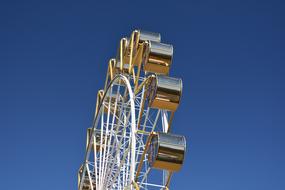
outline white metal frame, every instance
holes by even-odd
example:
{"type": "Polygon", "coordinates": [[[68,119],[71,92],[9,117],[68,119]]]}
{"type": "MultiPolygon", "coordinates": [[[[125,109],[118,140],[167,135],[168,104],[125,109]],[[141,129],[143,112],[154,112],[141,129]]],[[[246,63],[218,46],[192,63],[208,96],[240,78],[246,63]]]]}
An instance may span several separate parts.
{"type": "MultiPolygon", "coordinates": [[[[141,169],[136,182],[140,189],[166,189],[167,185],[166,172],[162,171],[154,171],[149,167],[147,160],[147,154],[141,158],[146,145],[146,141],[151,132],[158,131],[168,131],[168,112],[164,110],[152,109],[144,105],[143,97],[145,88],[142,88],[141,92],[134,94],[134,86],[131,76],[125,76],[120,74],[115,76],[106,89],[98,110],[94,117],[92,129],[86,151],[81,178],[79,186],[79,190],[83,190],[86,177],[88,178],[90,190],[107,190],[116,189],[120,190],[131,189],[136,189],[133,184],[139,163],[142,158],[143,166],[141,169]],[[110,97],[108,101],[107,96],[114,93],[116,98],[115,103],[112,104],[110,97]],[[137,130],[138,118],[142,110],[141,125],[137,130]],[[96,138],[95,131],[100,131],[100,143],[97,142],[96,138]],[[153,171],[155,173],[155,177],[150,175],[153,171]],[[118,98],[123,96],[123,101],[118,98]],[[144,109],[141,109],[143,105],[144,109]],[[98,145],[99,149],[97,150],[98,145]]],[[[146,77],[142,77],[138,80],[143,81],[146,77]]]]}

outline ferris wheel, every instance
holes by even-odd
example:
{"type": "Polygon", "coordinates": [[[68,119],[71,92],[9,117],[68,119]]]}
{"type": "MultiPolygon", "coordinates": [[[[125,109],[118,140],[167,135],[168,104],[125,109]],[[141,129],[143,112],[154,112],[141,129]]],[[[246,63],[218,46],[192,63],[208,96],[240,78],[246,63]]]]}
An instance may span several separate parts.
{"type": "Polygon", "coordinates": [[[183,163],[186,147],[186,140],[184,136],[174,134],[172,122],[175,112],[179,105],[182,93],[182,80],[178,78],[169,77],[169,71],[172,65],[173,49],[173,45],[161,43],[161,38],[160,34],[138,30],[134,30],[129,38],[121,38],[116,57],[109,60],[104,89],[98,91],[95,115],[93,120],[92,127],[87,129],[87,138],[85,155],[83,164],[80,167],[78,173],[78,190],[136,190],[169,189],[169,185],[173,174],[181,169],[183,163]]]}

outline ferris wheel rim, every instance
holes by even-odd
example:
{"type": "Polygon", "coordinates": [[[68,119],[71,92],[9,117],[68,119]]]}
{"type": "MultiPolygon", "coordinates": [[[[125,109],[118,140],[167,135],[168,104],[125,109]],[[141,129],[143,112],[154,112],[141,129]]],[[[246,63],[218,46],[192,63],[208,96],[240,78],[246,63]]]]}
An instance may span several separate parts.
{"type": "Polygon", "coordinates": [[[104,93],[101,101],[99,104],[99,109],[95,115],[92,124],[92,129],[91,131],[89,140],[85,154],[81,179],[79,187],[79,189],[83,189],[83,176],[85,175],[87,167],[86,166],[88,163],[88,157],[90,157],[92,136],[94,136],[95,128],[98,124],[101,112],[102,112],[102,108],[104,107],[103,103],[107,96],[107,92],[111,89],[113,84],[118,80],[122,80],[127,88],[129,98],[130,102],[131,114],[131,153],[132,151],[131,165],[130,176],[131,184],[135,177],[135,159],[136,139],[136,114],[134,98],[135,98],[129,79],[125,76],[121,74],[118,74],[114,76],[114,77],[110,82],[104,91],[104,93]]]}

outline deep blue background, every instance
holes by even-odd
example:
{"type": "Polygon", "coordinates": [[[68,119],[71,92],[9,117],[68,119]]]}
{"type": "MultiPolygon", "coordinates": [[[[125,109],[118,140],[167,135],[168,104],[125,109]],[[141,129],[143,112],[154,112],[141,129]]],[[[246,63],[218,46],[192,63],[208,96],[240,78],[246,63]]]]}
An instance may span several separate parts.
{"type": "Polygon", "coordinates": [[[126,2],[85,0],[87,1],[20,1],[0,1],[0,184],[0,189],[49,190],[75,190],[77,182],[76,172],[83,159],[84,153],[86,128],[90,126],[94,110],[97,90],[103,87],[108,60],[115,55],[119,39],[130,34],[133,29],[138,28],[151,31],[161,32],[163,41],[174,44],[175,50],[174,60],[171,75],[183,78],[184,88],[182,103],[175,117],[173,125],[175,133],[186,134],[188,141],[188,150],[185,164],[181,172],[174,175],[171,187],[176,190],[285,190],[284,119],[285,93],[285,66],[285,22],[284,3],[280,1],[260,1],[200,0],[180,2],[176,1],[132,1],[126,2]]]}

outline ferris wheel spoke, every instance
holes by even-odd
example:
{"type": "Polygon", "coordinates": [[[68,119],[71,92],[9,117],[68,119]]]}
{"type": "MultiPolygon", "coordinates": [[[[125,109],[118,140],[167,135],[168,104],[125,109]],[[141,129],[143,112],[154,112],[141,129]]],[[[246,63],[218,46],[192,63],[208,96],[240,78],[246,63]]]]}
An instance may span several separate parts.
{"type": "MultiPolygon", "coordinates": [[[[113,145],[111,151],[112,156],[117,148],[117,150],[119,149],[120,151],[121,147],[123,147],[125,144],[124,143],[122,144],[123,139],[125,139],[123,135],[125,134],[121,134],[119,135],[117,134],[121,131],[125,131],[125,128],[128,126],[125,124],[123,129],[119,130],[119,128],[116,129],[115,134],[114,136],[118,137],[113,141],[113,145]],[[120,138],[120,140],[117,139],[120,138]]],[[[111,169],[108,171],[112,171],[114,169],[115,163],[116,162],[112,163],[110,167],[111,169]]],[[[120,160],[120,153],[117,153],[116,158],[117,156],[117,160],[120,160]]],[[[105,178],[108,179],[108,173],[105,178]]]]}
{"type": "MultiPolygon", "coordinates": [[[[130,147],[128,147],[123,156],[121,160],[120,164],[118,168],[122,168],[122,167],[127,156],[130,149],[130,147]]],[[[117,170],[114,176],[115,180],[117,178],[120,173],[120,170],[117,170]]],[[[111,187],[113,185],[114,181],[112,181],[111,183],[111,187]]]]}
{"type": "MultiPolygon", "coordinates": [[[[113,114],[111,127],[110,132],[110,136],[108,144],[108,146],[107,150],[104,150],[108,152],[105,154],[109,155],[110,149],[111,144],[113,136],[112,134],[114,129],[115,118],[115,114],[113,114]]],[[[104,186],[106,182],[107,180],[106,175],[107,169],[107,165],[108,167],[110,163],[105,163],[104,168],[103,181],[104,179],[103,184],[104,186]]],[[[118,112],[117,111],[117,108],[118,98],[116,98],[115,103],[114,113],[118,112]]],[[[120,85],[117,89],[116,97],[120,96],[119,95],[120,87],[120,85]]],[[[113,142],[115,142],[114,140],[113,142]]],[[[112,147],[114,147],[113,145],[112,147]]]]}
{"type": "Polygon", "coordinates": [[[143,184],[146,179],[146,178],[149,173],[151,169],[152,168],[148,168],[144,175],[143,176],[142,180],[140,182],[141,185],[140,186],[143,184]]]}
{"type": "Polygon", "coordinates": [[[92,189],[94,189],[93,186],[93,181],[91,177],[89,167],[87,162],[86,164],[86,169],[88,176],[89,179],[89,183],[92,189]]]}
{"type": "Polygon", "coordinates": [[[143,128],[143,131],[145,131],[146,125],[148,119],[150,108],[148,107],[145,115],[145,119],[144,122],[142,130],[143,128]]]}
{"type": "Polygon", "coordinates": [[[92,136],[93,143],[94,157],[94,165],[95,181],[95,186],[97,190],[98,188],[98,174],[97,176],[98,172],[98,167],[97,163],[98,165],[97,156],[97,144],[95,136],[92,136]]]}
{"type": "MultiPolygon", "coordinates": [[[[121,127],[119,131],[119,127],[117,127],[116,133],[120,133],[118,132],[123,131],[122,135],[125,135],[127,131],[126,130],[127,126],[129,126],[130,125],[129,120],[131,114],[130,114],[132,112],[129,112],[129,114],[127,116],[125,114],[124,118],[126,118],[124,122],[123,129],[123,130],[122,129],[121,127]]],[[[127,139],[125,138],[120,138],[122,139],[118,142],[119,141],[113,141],[114,143],[112,147],[111,153],[112,152],[113,152],[114,147],[117,147],[115,146],[117,143],[119,147],[123,144],[122,143],[123,139],[127,139]]],[[[121,160],[119,168],[121,168],[122,162],[123,164],[122,160],[123,162],[126,158],[126,156],[128,152],[129,151],[125,151],[123,156],[121,160]]],[[[104,178],[107,179],[108,179],[108,175],[107,174],[106,175],[107,171],[104,178]]],[[[116,165],[114,164],[112,164],[111,168],[112,168],[116,165]]],[[[116,175],[114,176],[115,180],[117,178],[116,175]]],[[[116,118],[119,120],[120,122],[120,118],[116,118]]],[[[128,147],[127,150],[129,150],[130,147],[128,147]]],[[[112,172],[113,169],[111,169],[112,172]]],[[[112,186],[112,185],[113,184],[109,185],[112,186]]],[[[109,142],[111,142],[110,140],[109,142]]],[[[114,181],[113,179],[112,181],[114,181]]]]}
{"type": "MultiPolygon", "coordinates": [[[[129,152],[126,152],[124,147],[126,147],[124,146],[129,144],[126,141],[126,138],[122,137],[121,137],[120,141],[114,141],[114,144],[115,142],[117,146],[116,146],[111,147],[114,148],[111,150],[113,155],[113,153],[115,149],[115,147],[120,150],[116,154],[115,152],[118,161],[120,164],[117,163],[117,168],[121,168],[121,167],[120,163],[124,161],[126,156],[124,155],[129,152]],[[121,155],[123,155],[122,157],[121,159],[121,155]],[[125,142],[123,142],[124,140],[125,142]]],[[[111,164],[110,169],[109,171],[113,171],[116,165],[115,161],[114,163],[111,164]]],[[[109,175],[108,176],[107,174],[106,179],[109,179],[109,175]]],[[[116,176],[112,178],[114,179],[112,180],[116,180],[116,176]]],[[[129,148],[128,146],[127,150],[129,148]]]]}
{"type": "MultiPolygon", "coordinates": [[[[109,98],[108,108],[107,117],[105,136],[104,141],[105,141],[104,144],[104,151],[103,156],[102,171],[101,169],[102,175],[101,173],[102,179],[100,181],[101,185],[104,178],[104,168],[106,160],[106,158],[107,154],[106,156],[107,141],[110,139],[107,137],[110,137],[109,132],[109,124],[111,109],[111,102],[112,98],[109,98]]],[[[113,90],[112,92],[113,89],[111,87],[110,92],[108,91],[106,92],[112,94],[113,90]]],[[[114,112],[115,115],[116,111],[116,109],[114,112]]],[[[117,102],[117,97],[116,100],[117,102]]]]}

